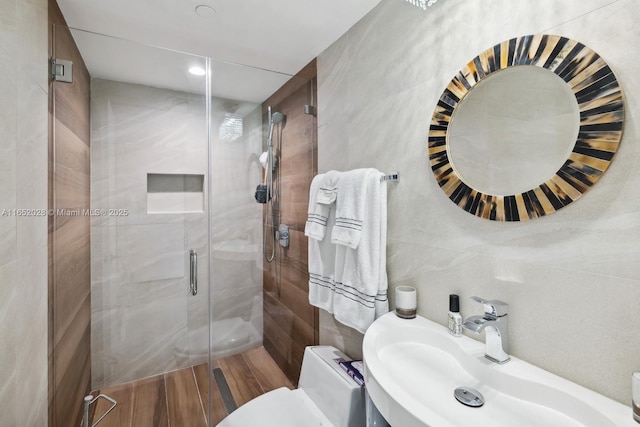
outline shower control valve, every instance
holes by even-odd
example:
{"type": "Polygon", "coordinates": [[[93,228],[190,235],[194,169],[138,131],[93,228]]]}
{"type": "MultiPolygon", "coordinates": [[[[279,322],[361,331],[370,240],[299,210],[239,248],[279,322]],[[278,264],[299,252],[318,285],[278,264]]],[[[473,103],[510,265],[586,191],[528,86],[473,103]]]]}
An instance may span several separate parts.
{"type": "Polygon", "coordinates": [[[278,238],[280,246],[286,248],[289,246],[289,226],[286,224],[280,224],[278,230],[278,238]]]}

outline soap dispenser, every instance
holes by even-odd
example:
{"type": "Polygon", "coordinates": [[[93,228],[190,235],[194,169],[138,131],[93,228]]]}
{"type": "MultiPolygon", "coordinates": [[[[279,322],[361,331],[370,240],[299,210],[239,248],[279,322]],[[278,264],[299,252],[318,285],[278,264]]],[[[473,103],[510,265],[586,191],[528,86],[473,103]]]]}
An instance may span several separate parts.
{"type": "Polygon", "coordinates": [[[459,311],[459,296],[455,294],[451,294],[449,297],[448,328],[449,333],[454,336],[458,337],[462,336],[462,317],[459,311]]]}

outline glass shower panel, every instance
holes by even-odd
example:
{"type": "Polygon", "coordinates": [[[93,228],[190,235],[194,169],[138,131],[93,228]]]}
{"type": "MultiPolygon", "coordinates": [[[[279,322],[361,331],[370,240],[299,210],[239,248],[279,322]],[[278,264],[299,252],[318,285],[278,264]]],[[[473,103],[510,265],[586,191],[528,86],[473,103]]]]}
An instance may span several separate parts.
{"type": "Polygon", "coordinates": [[[206,76],[189,73],[194,66],[207,71],[209,59],[157,48],[79,30],[71,31],[91,75],[91,380],[92,390],[106,390],[126,383],[138,388],[138,380],[151,378],[164,386],[168,418],[179,425],[206,425],[208,382],[209,238],[208,227],[209,87],[206,76]]]}
{"type": "Polygon", "coordinates": [[[211,136],[211,259],[213,275],[212,280],[211,318],[212,322],[211,357],[217,359],[243,352],[262,345],[263,326],[262,271],[262,207],[254,198],[256,187],[263,179],[263,169],[260,163],[263,141],[263,119],[261,102],[274,90],[287,80],[290,76],[224,62],[212,61],[211,136]],[[236,81],[243,81],[240,87],[236,81]]]}
{"type": "MultiPolygon", "coordinates": [[[[238,407],[254,396],[252,385],[261,378],[280,378],[284,380],[275,387],[296,384],[304,347],[315,343],[316,320],[314,310],[308,303],[307,244],[303,234],[307,211],[309,185],[315,173],[315,147],[312,85],[309,79],[212,60],[211,173],[211,194],[210,203],[212,279],[211,290],[211,364],[214,376],[213,388],[219,387],[223,395],[225,377],[234,381],[231,399],[238,407]],[[256,193],[258,185],[265,185],[270,168],[273,174],[273,190],[269,204],[257,202],[256,193]],[[291,238],[288,246],[284,247],[274,240],[274,232],[281,223],[288,223],[291,238]],[[272,133],[273,168],[266,167],[268,136],[272,133]],[[282,120],[270,130],[268,106],[275,117],[282,120]],[[240,378],[233,372],[244,368],[247,373],[240,378]],[[275,254],[269,263],[266,252],[275,254]],[[234,393],[234,386],[245,391],[234,393]]],[[[209,407],[227,408],[211,415],[215,424],[234,408],[213,401],[209,407]]],[[[275,384],[263,384],[267,391],[275,384]]]]}

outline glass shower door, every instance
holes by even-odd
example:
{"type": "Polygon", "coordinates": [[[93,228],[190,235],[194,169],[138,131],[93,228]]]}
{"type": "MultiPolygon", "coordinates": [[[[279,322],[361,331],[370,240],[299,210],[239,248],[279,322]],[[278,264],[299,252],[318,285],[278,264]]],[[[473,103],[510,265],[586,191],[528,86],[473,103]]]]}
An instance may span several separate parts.
{"type": "MultiPolygon", "coordinates": [[[[91,391],[108,394],[118,402],[117,408],[104,419],[105,425],[163,425],[206,426],[208,414],[209,286],[209,228],[208,224],[209,140],[209,87],[206,76],[208,59],[72,29],[71,33],[90,75],[91,122],[90,127],[90,209],[80,214],[90,216],[91,256],[91,391]]],[[[55,135],[61,139],[66,129],[58,127],[55,135]]],[[[102,408],[94,408],[96,418],[101,415],[102,408]]]]}

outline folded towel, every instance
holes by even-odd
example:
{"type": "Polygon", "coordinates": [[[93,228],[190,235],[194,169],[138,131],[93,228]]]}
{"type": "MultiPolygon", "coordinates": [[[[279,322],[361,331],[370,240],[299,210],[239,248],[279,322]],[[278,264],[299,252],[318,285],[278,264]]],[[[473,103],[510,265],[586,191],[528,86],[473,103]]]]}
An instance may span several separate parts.
{"type": "MultiPolygon", "coordinates": [[[[308,242],[309,304],[323,309],[333,314],[335,283],[334,277],[335,273],[336,245],[332,244],[329,238],[321,239],[309,238],[308,242]]],[[[330,228],[334,226],[335,222],[335,205],[321,205],[327,209],[326,226],[330,228]]],[[[309,199],[315,200],[313,193],[309,199]]]]}
{"type": "MultiPolygon", "coordinates": [[[[380,181],[381,173],[370,169],[365,180],[365,189],[359,197],[363,198],[362,224],[359,241],[356,248],[339,244],[335,246],[335,294],[333,300],[333,314],[338,321],[363,333],[375,319],[388,311],[386,261],[387,207],[387,192],[386,183],[380,181]]],[[[336,215],[340,208],[340,192],[338,192],[336,215]]],[[[338,225],[338,218],[333,229],[334,233],[338,225]]]]}
{"type": "Polygon", "coordinates": [[[373,175],[380,176],[380,172],[374,169],[356,169],[342,174],[338,183],[336,206],[336,224],[332,231],[331,240],[334,244],[344,245],[353,249],[357,248],[361,238],[366,205],[368,184],[368,178],[373,175]]]}
{"type": "Polygon", "coordinates": [[[316,202],[320,204],[330,205],[336,201],[337,193],[338,183],[343,172],[333,170],[326,173],[318,191],[316,202]]]}
{"type": "Polygon", "coordinates": [[[311,183],[308,210],[308,214],[305,226],[305,235],[316,240],[323,240],[326,232],[327,221],[330,209],[330,206],[317,203],[317,199],[318,193],[325,179],[325,174],[319,174],[314,177],[311,183]]]}

